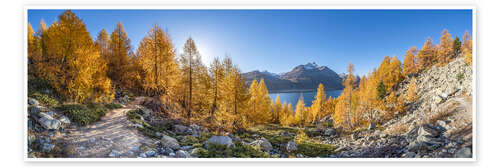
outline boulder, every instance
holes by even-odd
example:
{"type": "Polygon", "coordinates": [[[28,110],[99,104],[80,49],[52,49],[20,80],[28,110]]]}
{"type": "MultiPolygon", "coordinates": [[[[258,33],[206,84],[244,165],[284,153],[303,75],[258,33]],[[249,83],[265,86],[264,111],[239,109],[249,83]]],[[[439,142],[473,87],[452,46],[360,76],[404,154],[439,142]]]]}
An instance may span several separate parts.
{"type": "Polygon", "coordinates": [[[289,141],[286,145],[286,151],[289,152],[293,152],[297,150],[297,146],[295,141],[289,141]]]}
{"type": "Polygon", "coordinates": [[[63,115],[61,116],[60,116],[58,120],[62,123],[65,124],[71,124],[71,120],[67,117],[63,115]]]}
{"type": "Polygon", "coordinates": [[[231,144],[232,146],[232,139],[230,137],[226,136],[211,136],[207,141],[207,143],[212,143],[222,145],[227,145],[228,148],[231,144]]]}
{"type": "Polygon", "coordinates": [[[324,131],[324,135],[327,136],[331,136],[336,134],[336,130],[333,128],[328,128],[324,131]]]}
{"type": "Polygon", "coordinates": [[[420,127],[418,131],[418,136],[425,136],[436,137],[440,135],[441,131],[433,126],[432,124],[425,124],[421,126],[420,127]]]}
{"type": "Polygon", "coordinates": [[[34,105],[36,106],[31,106],[29,109],[29,114],[37,116],[35,115],[37,115],[42,111],[42,107],[40,106],[34,105]]]}
{"type": "Polygon", "coordinates": [[[43,112],[41,112],[37,115],[41,118],[38,119],[38,121],[45,129],[52,130],[56,130],[60,128],[61,126],[61,122],[59,120],[55,119],[51,116],[43,112]]]}
{"type": "Polygon", "coordinates": [[[119,158],[120,156],[120,152],[119,154],[116,150],[112,150],[109,154],[108,156],[114,158],[119,158]]]}
{"type": "Polygon", "coordinates": [[[186,133],[188,131],[188,127],[181,125],[174,125],[174,132],[179,134],[182,133],[186,133]]]}
{"type": "Polygon", "coordinates": [[[36,99],[32,98],[28,98],[28,104],[31,105],[38,106],[39,104],[39,103],[36,99]]]}
{"type": "Polygon", "coordinates": [[[467,147],[465,147],[461,149],[456,152],[453,157],[456,158],[472,158],[472,152],[471,148],[467,147]]]}
{"type": "Polygon", "coordinates": [[[54,144],[47,143],[43,143],[41,147],[43,147],[40,149],[44,152],[51,152],[52,150],[55,146],[54,144]]]}
{"type": "Polygon", "coordinates": [[[375,123],[371,122],[369,125],[368,129],[370,130],[374,130],[376,128],[375,123]]]}
{"type": "Polygon", "coordinates": [[[272,144],[265,138],[263,137],[251,143],[251,145],[259,147],[262,151],[266,152],[270,152],[273,149],[272,144]]]}
{"type": "Polygon", "coordinates": [[[154,150],[150,150],[145,153],[147,156],[148,157],[155,157],[156,156],[156,152],[154,150]]]}
{"type": "Polygon", "coordinates": [[[166,135],[163,135],[163,136],[160,142],[163,146],[170,148],[174,150],[176,150],[180,149],[180,146],[177,140],[176,139],[166,135]]]}
{"type": "Polygon", "coordinates": [[[179,150],[175,152],[175,158],[190,158],[190,157],[189,153],[183,150],[179,150]]]}

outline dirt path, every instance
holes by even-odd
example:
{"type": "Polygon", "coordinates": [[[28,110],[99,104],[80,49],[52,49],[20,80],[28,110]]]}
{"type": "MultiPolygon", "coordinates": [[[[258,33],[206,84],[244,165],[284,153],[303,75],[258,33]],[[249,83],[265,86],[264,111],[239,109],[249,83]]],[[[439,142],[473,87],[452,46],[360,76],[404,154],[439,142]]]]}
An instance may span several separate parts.
{"type": "Polygon", "coordinates": [[[99,121],[86,127],[71,127],[67,129],[67,133],[60,134],[58,139],[64,146],[64,151],[68,154],[67,157],[84,158],[103,158],[110,157],[110,153],[113,151],[119,153],[120,157],[137,157],[141,153],[140,146],[143,145],[152,145],[154,141],[138,133],[136,129],[130,126],[131,124],[127,119],[126,112],[134,108],[135,105],[138,104],[141,99],[140,97],[125,107],[118,109],[112,110],[99,121]]]}

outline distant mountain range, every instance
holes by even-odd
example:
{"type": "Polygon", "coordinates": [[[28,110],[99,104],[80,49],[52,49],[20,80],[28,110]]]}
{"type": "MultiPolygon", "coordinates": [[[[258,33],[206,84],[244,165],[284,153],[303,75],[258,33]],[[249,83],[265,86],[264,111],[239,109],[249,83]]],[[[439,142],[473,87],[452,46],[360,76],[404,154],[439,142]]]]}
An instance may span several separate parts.
{"type": "Polygon", "coordinates": [[[337,74],[336,72],[325,66],[320,66],[313,62],[303,65],[299,65],[295,67],[290,71],[285,73],[279,74],[271,73],[267,71],[253,71],[242,74],[245,79],[247,84],[250,85],[253,79],[257,79],[264,78],[266,85],[270,92],[287,92],[306,91],[315,90],[321,82],[325,87],[326,90],[334,90],[343,89],[342,82],[342,75],[337,74]]]}

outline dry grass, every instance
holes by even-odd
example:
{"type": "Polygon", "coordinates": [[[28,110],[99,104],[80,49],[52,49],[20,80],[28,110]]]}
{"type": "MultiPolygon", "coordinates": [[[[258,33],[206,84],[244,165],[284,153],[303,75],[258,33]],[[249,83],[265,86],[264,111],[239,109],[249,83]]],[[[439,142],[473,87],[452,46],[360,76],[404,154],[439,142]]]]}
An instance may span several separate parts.
{"type": "Polygon", "coordinates": [[[460,109],[461,106],[459,102],[453,101],[448,101],[440,106],[432,112],[426,112],[426,116],[422,123],[435,124],[437,120],[443,120],[448,117],[450,116],[459,109],[460,109]]]}
{"type": "Polygon", "coordinates": [[[402,122],[398,122],[392,126],[391,127],[386,129],[385,132],[385,133],[393,135],[401,135],[407,132],[409,129],[408,125],[402,122]]]}

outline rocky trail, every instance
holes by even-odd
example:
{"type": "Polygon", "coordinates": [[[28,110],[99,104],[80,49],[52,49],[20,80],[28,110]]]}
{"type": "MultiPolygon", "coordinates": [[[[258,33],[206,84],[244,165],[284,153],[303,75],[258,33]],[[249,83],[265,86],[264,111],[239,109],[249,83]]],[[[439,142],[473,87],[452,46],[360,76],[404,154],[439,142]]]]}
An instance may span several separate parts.
{"type": "Polygon", "coordinates": [[[67,129],[65,133],[63,133],[56,138],[58,142],[65,146],[65,148],[63,148],[69,157],[80,158],[109,157],[137,157],[140,153],[140,147],[143,145],[150,145],[154,142],[149,138],[144,136],[134,129],[130,127],[130,123],[127,119],[126,112],[134,108],[137,103],[138,105],[141,98],[139,98],[122,108],[112,110],[99,121],[93,124],[83,127],[72,126],[67,129]]]}

